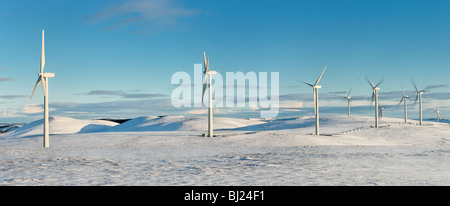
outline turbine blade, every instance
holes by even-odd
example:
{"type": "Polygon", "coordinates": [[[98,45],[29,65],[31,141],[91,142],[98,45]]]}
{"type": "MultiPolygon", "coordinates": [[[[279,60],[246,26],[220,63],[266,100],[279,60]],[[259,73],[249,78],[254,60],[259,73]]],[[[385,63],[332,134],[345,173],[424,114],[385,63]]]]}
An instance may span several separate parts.
{"type": "Polygon", "coordinates": [[[203,105],[204,99],[204,95],[207,85],[207,73],[209,69],[209,57],[207,60],[206,56],[205,51],[203,52],[204,56],[204,79],[203,83],[202,100],[202,107],[203,105]]]}
{"type": "Polygon", "coordinates": [[[44,38],[44,28],[42,31],[42,47],[41,56],[40,69],[40,73],[43,73],[43,71],[45,64],[45,53],[44,38]]]}
{"type": "Polygon", "coordinates": [[[324,73],[327,67],[327,65],[326,65],[321,74],[317,80],[315,84],[315,87],[317,85],[322,77],[322,76],[324,73]]]}
{"type": "Polygon", "coordinates": [[[416,103],[419,97],[419,95],[417,94],[414,102],[416,103]]]}
{"type": "Polygon", "coordinates": [[[205,72],[204,70],[205,73],[209,71],[209,57],[207,60],[205,53],[206,52],[203,52],[204,56],[204,64],[205,72]]]}
{"type": "Polygon", "coordinates": [[[401,104],[403,102],[404,98],[405,97],[402,97],[397,106],[401,104]]]}
{"type": "Polygon", "coordinates": [[[44,95],[45,96],[47,96],[48,95],[46,86],[47,84],[46,83],[47,79],[46,78],[42,78],[42,84],[44,95]]]}
{"type": "Polygon", "coordinates": [[[377,85],[374,86],[377,87],[384,82],[384,79],[382,79],[382,81],[381,79],[377,85]]]}
{"type": "Polygon", "coordinates": [[[352,88],[350,88],[350,91],[349,89],[347,97],[349,97],[352,90],[352,88]]]}
{"type": "Polygon", "coordinates": [[[207,84],[207,74],[205,74],[205,76],[203,84],[202,99],[202,107],[203,105],[204,99],[204,95],[206,90],[207,84]]]}
{"type": "Polygon", "coordinates": [[[303,81],[298,81],[301,82],[312,87],[315,85],[313,85],[303,81]]]}
{"type": "Polygon", "coordinates": [[[372,106],[372,104],[374,100],[375,94],[373,91],[370,103],[370,109],[372,106]]]}
{"type": "Polygon", "coordinates": [[[365,76],[366,81],[370,84],[373,89],[374,87],[374,86],[372,82],[371,82],[367,76],[365,76]]]}
{"type": "Polygon", "coordinates": [[[31,100],[37,88],[41,82],[41,77],[39,77],[37,81],[31,96],[30,95],[30,100],[31,100]]]}
{"type": "Polygon", "coordinates": [[[204,60],[205,66],[207,61],[205,51],[203,52],[204,56],[204,60]]]}
{"type": "Polygon", "coordinates": [[[412,78],[411,82],[413,85],[416,91],[419,92],[419,91],[416,84],[414,80],[412,78]]]}

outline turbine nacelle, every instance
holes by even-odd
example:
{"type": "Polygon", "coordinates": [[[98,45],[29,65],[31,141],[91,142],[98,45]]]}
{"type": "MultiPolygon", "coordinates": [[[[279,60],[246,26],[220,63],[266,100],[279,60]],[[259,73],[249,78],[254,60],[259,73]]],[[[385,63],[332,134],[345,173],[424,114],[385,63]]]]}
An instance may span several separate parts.
{"type": "Polygon", "coordinates": [[[55,73],[40,73],[37,75],[45,78],[51,78],[55,76],[55,73]]]}
{"type": "Polygon", "coordinates": [[[314,88],[321,88],[321,86],[317,84],[320,82],[320,81],[327,67],[327,65],[326,65],[323,70],[321,74],[318,78],[314,85],[303,81],[299,81],[305,84],[314,88]]]}

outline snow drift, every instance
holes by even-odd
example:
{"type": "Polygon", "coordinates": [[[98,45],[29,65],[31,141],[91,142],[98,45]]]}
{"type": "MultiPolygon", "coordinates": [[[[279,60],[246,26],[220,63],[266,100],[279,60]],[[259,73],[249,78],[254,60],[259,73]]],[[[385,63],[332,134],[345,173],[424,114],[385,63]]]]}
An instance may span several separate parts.
{"type": "MultiPolygon", "coordinates": [[[[108,132],[137,131],[196,131],[207,130],[207,117],[195,117],[173,116],[142,116],[130,120],[126,122],[103,131],[108,132]]],[[[247,127],[264,123],[263,121],[259,120],[253,120],[233,118],[223,117],[214,117],[214,130],[227,129],[234,129],[238,128],[247,127]]]]}
{"type": "MultiPolygon", "coordinates": [[[[374,122],[373,117],[361,116],[337,116],[320,118],[320,138],[313,135],[315,118],[306,116],[304,117],[269,120],[220,117],[214,117],[214,129],[216,134],[224,137],[240,134],[258,133],[262,136],[267,136],[263,132],[273,132],[279,134],[299,135],[302,137],[295,141],[302,141],[304,145],[323,145],[346,144],[353,145],[357,144],[366,145],[430,144],[434,145],[448,142],[446,138],[450,137],[449,124],[445,123],[427,122],[422,126],[416,125],[416,121],[412,120],[405,124],[401,118],[380,118],[380,129],[373,128],[374,122]]],[[[50,117],[50,135],[65,134],[90,133],[107,133],[111,137],[114,133],[129,132],[163,132],[172,132],[165,134],[170,135],[179,132],[188,132],[199,135],[207,131],[207,117],[161,116],[141,116],[119,124],[111,121],[101,120],[82,120],[65,117],[50,117]]],[[[0,135],[2,139],[11,137],[20,138],[42,135],[43,125],[43,119],[30,123],[0,135]]]]}
{"type": "Polygon", "coordinates": [[[201,136],[207,129],[207,117],[157,116],[141,116],[120,124],[108,121],[96,120],[80,120],[64,117],[52,117],[50,121],[51,137],[51,148],[42,148],[42,120],[36,121],[6,133],[0,134],[0,185],[450,185],[450,124],[425,121],[421,126],[414,119],[404,124],[403,119],[382,117],[379,128],[373,128],[374,121],[373,117],[357,116],[320,117],[320,136],[311,135],[314,131],[314,117],[308,117],[268,120],[215,117],[214,123],[216,138],[206,138],[201,136]]]}
{"type": "MultiPolygon", "coordinates": [[[[49,118],[49,122],[50,134],[63,134],[84,133],[95,132],[103,130],[114,126],[119,124],[110,121],[100,120],[83,120],[75,119],[67,117],[62,117],[56,116],[49,118]]],[[[6,133],[1,134],[0,137],[18,137],[18,138],[37,135],[42,135],[43,131],[43,119],[40,119],[27,124],[21,127],[15,129],[6,133]]]]}

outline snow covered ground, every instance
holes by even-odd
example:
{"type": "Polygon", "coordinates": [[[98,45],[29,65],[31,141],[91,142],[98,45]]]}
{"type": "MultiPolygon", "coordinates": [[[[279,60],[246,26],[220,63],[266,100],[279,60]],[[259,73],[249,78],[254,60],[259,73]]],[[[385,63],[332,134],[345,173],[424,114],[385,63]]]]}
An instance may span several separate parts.
{"type": "Polygon", "coordinates": [[[52,117],[50,121],[51,134],[50,139],[50,148],[42,148],[42,120],[35,121],[24,126],[0,135],[0,185],[450,185],[450,124],[444,123],[426,122],[421,126],[415,121],[405,124],[402,119],[390,118],[382,118],[380,128],[373,128],[373,117],[353,116],[321,117],[320,122],[320,130],[323,135],[318,136],[312,135],[314,131],[314,118],[310,117],[280,119],[271,121],[218,117],[214,118],[215,132],[220,136],[213,138],[201,137],[207,130],[207,117],[157,116],[145,116],[132,119],[121,124],[100,120],[81,120],[64,117],[52,117]]]}

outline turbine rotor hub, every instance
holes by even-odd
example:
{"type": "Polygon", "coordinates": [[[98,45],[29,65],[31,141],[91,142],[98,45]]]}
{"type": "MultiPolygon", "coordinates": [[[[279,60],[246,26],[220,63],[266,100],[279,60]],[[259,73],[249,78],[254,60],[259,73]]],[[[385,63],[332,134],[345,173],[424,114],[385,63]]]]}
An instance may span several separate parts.
{"type": "Polygon", "coordinates": [[[43,77],[50,78],[55,76],[55,73],[44,73],[39,75],[42,75],[43,77]]]}

